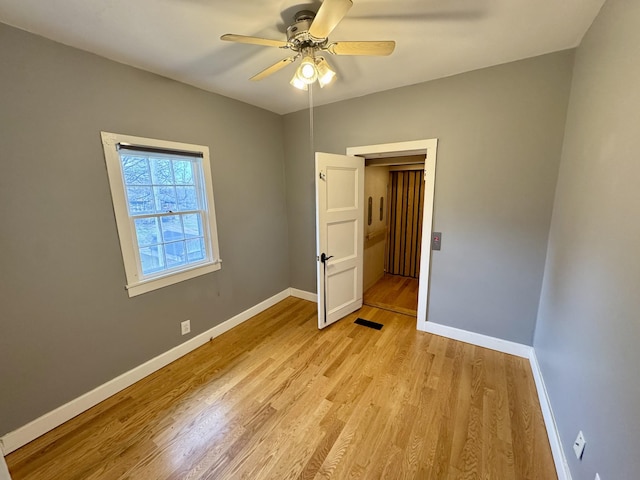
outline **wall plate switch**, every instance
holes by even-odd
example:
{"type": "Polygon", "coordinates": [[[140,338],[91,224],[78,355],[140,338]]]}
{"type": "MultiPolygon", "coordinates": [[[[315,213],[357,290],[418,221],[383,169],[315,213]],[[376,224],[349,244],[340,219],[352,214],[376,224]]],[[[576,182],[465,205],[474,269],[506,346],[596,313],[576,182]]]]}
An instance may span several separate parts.
{"type": "Polygon", "coordinates": [[[441,250],[441,246],[442,234],[441,232],[433,232],[432,235],[432,250],[441,250]]]}
{"type": "Polygon", "coordinates": [[[184,335],[190,333],[190,320],[186,320],[186,321],[181,322],[181,331],[182,335],[184,335]]]}
{"type": "Polygon", "coordinates": [[[582,431],[579,431],[578,435],[575,441],[574,440],[573,448],[576,456],[580,461],[582,458],[586,442],[582,431]]]}

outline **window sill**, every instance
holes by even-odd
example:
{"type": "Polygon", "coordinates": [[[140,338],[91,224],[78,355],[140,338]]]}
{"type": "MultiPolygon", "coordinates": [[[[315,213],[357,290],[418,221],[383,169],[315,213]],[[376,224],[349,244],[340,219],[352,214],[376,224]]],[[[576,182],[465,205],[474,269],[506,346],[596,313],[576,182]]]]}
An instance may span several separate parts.
{"type": "Polygon", "coordinates": [[[204,265],[185,271],[178,272],[172,274],[126,285],[126,287],[129,297],[133,297],[139,295],[161,288],[209,273],[216,271],[221,269],[221,262],[219,259],[217,262],[204,265]]]}

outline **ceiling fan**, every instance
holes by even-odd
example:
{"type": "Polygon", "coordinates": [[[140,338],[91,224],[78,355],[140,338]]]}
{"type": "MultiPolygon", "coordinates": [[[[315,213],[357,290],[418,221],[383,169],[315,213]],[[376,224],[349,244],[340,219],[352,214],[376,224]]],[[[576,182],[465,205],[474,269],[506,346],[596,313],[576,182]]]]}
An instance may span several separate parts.
{"type": "Polygon", "coordinates": [[[253,81],[261,80],[301,58],[301,62],[290,83],[297,88],[307,90],[309,85],[317,80],[320,86],[324,87],[332,81],[336,74],[327,61],[320,53],[325,52],[334,55],[357,55],[380,56],[390,55],[395,47],[395,41],[346,41],[330,42],[328,37],[347,13],[353,4],[352,0],[325,0],[316,13],[309,10],[302,10],[296,13],[293,23],[286,29],[287,41],[232,34],[221,35],[221,40],[281,48],[291,50],[295,54],[277,62],[250,78],[253,81]]]}

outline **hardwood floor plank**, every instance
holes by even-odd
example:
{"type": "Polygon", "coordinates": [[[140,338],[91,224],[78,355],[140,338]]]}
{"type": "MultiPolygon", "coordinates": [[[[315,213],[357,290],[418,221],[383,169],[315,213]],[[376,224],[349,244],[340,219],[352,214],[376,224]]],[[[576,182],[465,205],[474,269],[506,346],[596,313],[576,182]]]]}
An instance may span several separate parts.
{"type": "Polygon", "coordinates": [[[498,467],[496,445],[491,439],[497,438],[497,424],[495,390],[485,388],[482,414],[483,418],[482,440],[481,443],[482,466],[483,464],[482,475],[483,478],[505,478],[505,472],[500,471],[498,467]]]}

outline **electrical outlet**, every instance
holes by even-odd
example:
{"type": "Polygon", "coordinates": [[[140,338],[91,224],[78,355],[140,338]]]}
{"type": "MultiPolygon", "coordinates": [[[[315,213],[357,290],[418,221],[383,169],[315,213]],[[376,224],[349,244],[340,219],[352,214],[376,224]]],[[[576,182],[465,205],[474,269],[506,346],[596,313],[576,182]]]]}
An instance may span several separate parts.
{"type": "Polygon", "coordinates": [[[181,331],[182,335],[184,335],[190,333],[191,329],[190,328],[190,320],[186,320],[186,321],[181,322],[181,331]]]}
{"type": "Polygon", "coordinates": [[[579,431],[578,435],[573,445],[573,448],[576,456],[580,461],[582,458],[586,442],[582,431],[579,431]]]}

